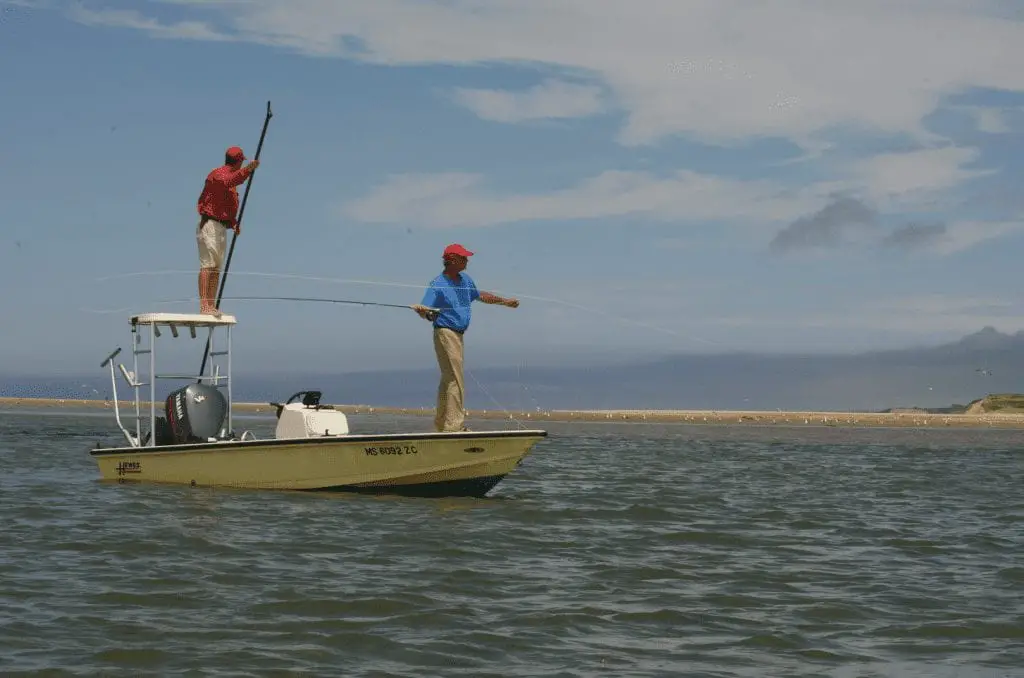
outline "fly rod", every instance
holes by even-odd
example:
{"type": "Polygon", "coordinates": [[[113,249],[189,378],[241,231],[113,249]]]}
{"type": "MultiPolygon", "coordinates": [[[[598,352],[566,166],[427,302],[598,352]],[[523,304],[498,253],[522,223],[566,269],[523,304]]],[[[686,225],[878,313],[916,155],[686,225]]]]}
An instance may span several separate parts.
{"type": "MultiPolygon", "coordinates": [[[[233,296],[225,298],[228,300],[243,300],[250,301],[254,300],[267,301],[283,301],[324,303],[357,305],[407,309],[415,309],[414,305],[406,305],[367,301],[344,299],[337,299],[310,297],[266,296],[233,296]]],[[[428,317],[429,320],[434,320],[441,309],[427,307],[428,317]]]]}

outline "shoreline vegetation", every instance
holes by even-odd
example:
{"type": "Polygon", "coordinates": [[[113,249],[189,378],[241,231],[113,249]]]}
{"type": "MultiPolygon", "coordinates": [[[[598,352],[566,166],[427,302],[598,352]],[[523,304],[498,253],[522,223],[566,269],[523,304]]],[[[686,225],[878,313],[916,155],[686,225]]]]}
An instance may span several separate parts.
{"type": "MultiPolygon", "coordinates": [[[[897,427],[1024,428],[1024,395],[989,395],[964,407],[956,407],[957,411],[932,411],[916,408],[899,408],[878,412],[694,410],[649,410],[645,409],[508,411],[500,410],[469,410],[468,419],[517,421],[528,426],[532,422],[627,422],[705,424],[803,425],[851,427],[897,427]]],[[[111,400],[77,399],[0,397],[0,409],[114,409],[111,400]]],[[[410,408],[333,404],[334,408],[348,415],[370,414],[433,417],[434,408],[410,408]]],[[[267,403],[252,403],[236,402],[233,407],[237,413],[272,414],[275,410],[267,403]]],[[[122,411],[134,409],[134,401],[121,400],[122,411]]],[[[141,406],[147,410],[150,403],[142,401],[141,406]]]]}

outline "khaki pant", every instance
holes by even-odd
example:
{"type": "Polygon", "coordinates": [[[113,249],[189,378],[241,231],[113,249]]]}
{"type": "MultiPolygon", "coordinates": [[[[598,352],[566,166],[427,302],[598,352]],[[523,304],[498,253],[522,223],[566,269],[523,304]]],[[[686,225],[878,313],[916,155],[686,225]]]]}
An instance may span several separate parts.
{"type": "Polygon", "coordinates": [[[463,430],[465,417],[464,402],[465,389],[463,376],[464,336],[447,328],[434,328],[433,338],[435,350],[441,375],[438,389],[435,422],[435,430],[445,432],[463,430]]]}
{"type": "Polygon", "coordinates": [[[201,216],[196,231],[200,268],[206,268],[221,269],[224,260],[226,245],[226,228],[224,223],[211,219],[206,219],[205,224],[201,216]]]}

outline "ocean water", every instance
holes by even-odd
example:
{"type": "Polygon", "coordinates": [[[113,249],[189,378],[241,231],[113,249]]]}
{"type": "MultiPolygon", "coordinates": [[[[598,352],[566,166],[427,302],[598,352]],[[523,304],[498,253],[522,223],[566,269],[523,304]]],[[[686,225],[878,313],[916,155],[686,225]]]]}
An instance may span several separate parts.
{"type": "MultiPolygon", "coordinates": [[[[101,483],[87,450],[97,440],[117,441],[110,412],[8,411],[0,420],[0,675],[405,676],[888,676],[1024,676],[1024,437],[1016,431],[552,423],[550,437],[486,499],[426,499],[221,490],[101,483]]],[[[353,415],[352,429],[392,431],[422,428],[427,420],[353,415]]],[[[273,419],[247,416],[245,426],[261,436],[272,433],[273,419]]]]}

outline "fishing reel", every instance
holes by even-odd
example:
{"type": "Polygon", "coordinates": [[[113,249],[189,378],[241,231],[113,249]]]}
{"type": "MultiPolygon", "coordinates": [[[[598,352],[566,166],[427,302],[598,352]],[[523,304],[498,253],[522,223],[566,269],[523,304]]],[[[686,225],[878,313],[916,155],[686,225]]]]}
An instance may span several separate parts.
{"type": "Polygon", "coordinates": [[[438,310],[430,309],[425,314],[426,319],[432,322],[438,318],[439,314],[438,310]]]}

